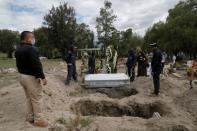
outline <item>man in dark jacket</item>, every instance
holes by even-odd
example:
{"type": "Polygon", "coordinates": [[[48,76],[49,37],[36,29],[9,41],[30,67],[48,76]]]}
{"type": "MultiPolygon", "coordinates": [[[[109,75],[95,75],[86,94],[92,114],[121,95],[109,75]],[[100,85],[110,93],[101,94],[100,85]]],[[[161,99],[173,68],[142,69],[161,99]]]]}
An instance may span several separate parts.
{"type": "Polygon", "coordinates": [[[77,81],[77,77],[76,66],[76,53],[75,55],[76,51],[76,47],[75,46],[71,46],[68,52],[68,54],[67,52],[65,56],[65,60],[67,63],[67,71],[68,71],[66,83],[68,86],[70,82],[70,80],[75,79],[73,80],[77,81]]]}
{"type": "Polygon", "coordinates": [[[89,74],[94,74],[95,72],[95,64],[96,66],[95,54],[96,53],[92,52],[90,57],[89,58],[88,62],[89,74]]]}
{"type": "Polygon", "coordinates": [[[21,33],[21,43],[19,47],[17,49],[15,53],[17,67],[20,74],[19,81],[20,79],[20,84],[22,85],[26,95],[27,103],[27,115],[26,120],[31,123],[34,123],[34,125],[42,127],[46,127],[48,126],[48,122],[44,120],[43,121],[42,114],[41,106],[42,102],[42,85],[46,85],[48,83],[47,82],[44,75],[42,65],[40,61],[39,56],[37,51],[33,45],[35,44],[35,39],[33,33],[28,31],[25,31],[21,33]]]}
{"type": "Polygon", "coordinates": [[[130,81],[134,81],[135,77],[135,72],[136,58],[137,60],[136,55],[134,49],[131,49],[128,54],[128,58],[126,63],[128,74],[130,78],[130,81]]]}
{"type": "Polygon", "coordinates": [[[147,73],[148,61],[147,57],[140,47],[138,47],[138,51],[137,55],[138,53],[137,57],[138,67],[137,75],[138,77],[143,76],[147,76],[147,73]]]}
{"type": "Polygon", "coordinates": [[[154,93],[152,94],[159,95],[160,85],[160,76],[162,69],[162,55],[161,51],[157,48],[157,44],[155,43],[153,44],[151,44],[149,45],[153,47],[153,56],[151,64],[152,72],[154,87],[154,93]]]}

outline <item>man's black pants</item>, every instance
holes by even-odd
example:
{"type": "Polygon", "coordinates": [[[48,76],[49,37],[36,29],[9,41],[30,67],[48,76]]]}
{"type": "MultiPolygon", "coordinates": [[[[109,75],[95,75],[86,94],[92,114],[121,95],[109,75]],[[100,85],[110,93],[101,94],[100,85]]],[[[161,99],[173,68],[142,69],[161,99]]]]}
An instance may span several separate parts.
{"type": "Polygon", "coordinates": [[[135,79],[135,68],[133,67],[128,67],[128,76],[130,77],[130,81],[134,81],[135,79]]]}
{"type": "Polygon", "coordinates": [[[76,66],[72,64],[71,64],[67,66],[68,70],[67,78],[67,82],[68,82],[73,79],[76,80],[77,80],[76,66]]]}
{"type": "Polygon", "coordinates": [[[160,86],[160,73],[154,73],[153,76],[154,90],[154,94],[158,95],[159,94],[160,86]]]}
{"type": "Polygon", "coordinates": [[[89,67],[89,69],[88,73],[90,74],[94,74],[95,72],[95,67],[89,67]]]}

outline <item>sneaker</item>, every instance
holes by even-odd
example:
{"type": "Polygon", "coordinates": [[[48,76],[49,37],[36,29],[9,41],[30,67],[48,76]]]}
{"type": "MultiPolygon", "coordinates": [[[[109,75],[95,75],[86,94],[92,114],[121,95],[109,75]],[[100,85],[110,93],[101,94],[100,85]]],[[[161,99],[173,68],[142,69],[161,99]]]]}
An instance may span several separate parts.
{"type": "Polygon", "coordinates": [[[38,121],[34,121],[34,126],[41,127],[48,127],[48,125],[49,125],[47,121],[43,120],[36,120],[38,121]]]}

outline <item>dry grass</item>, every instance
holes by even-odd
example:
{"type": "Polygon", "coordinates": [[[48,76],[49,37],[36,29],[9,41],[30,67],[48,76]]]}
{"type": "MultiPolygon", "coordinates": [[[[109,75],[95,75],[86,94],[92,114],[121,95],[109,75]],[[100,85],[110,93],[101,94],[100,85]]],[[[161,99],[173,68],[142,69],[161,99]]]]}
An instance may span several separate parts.
{"type": "Polygon", "coordinates": [[[93,118],[90,117],[82,118],[81,115],[78,114],[74,117],[70,117],[67,121],[66,119],[62,117],[57,120],[58,123],[64,125],[65,125],[66,129],[69,131],[80,131],[84,128],[88,128],[93,121],[93,118]]]}

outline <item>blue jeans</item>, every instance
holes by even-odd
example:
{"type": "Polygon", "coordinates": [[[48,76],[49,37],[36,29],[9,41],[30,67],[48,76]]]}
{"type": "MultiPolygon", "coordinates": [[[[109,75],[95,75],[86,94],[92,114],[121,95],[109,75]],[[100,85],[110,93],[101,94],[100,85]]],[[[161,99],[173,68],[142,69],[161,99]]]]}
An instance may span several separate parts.
{"type": "Polygon", "coordinates": [[[77,80],[77,76],[75,75],[77,75],[76,70],[76,66],[73,64],[68,64],[67,68],[68,66],[67,71],[68,69],[67,80],[68,81],[73,80],[71,79],[77,80]]]}

